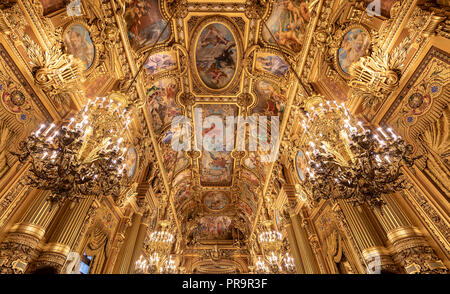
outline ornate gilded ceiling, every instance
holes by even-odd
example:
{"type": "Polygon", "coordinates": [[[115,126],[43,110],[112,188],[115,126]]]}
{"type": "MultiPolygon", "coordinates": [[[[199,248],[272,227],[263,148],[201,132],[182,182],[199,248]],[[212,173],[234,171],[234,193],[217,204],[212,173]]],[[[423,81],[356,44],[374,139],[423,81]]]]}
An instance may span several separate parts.
{"type": "MultiPolygon", "coordinates": [[[[29,12],[26,22],[17,17],[20,13],[12,1],[5,1],[0,8],[10,10],[1,17],[0,28],[14,51],[1,48],[2,63],[16,64],[1,67],[20,74],[17,65],[35,79],[33,84],[22,77],[15,81],[7,71],[0,72],[0,80],[3,86],[2,99],[14,119],[8,126],[12,133],[21,133],[25,121],[61,120],[86,103],[86,99],[121,91],[137,111],[131,130],[127,134],[134,147],[128,152],[130,165],[128,172],[135,189],[116,202],[121,207],[130,202],[135,194],[151,202],[155,209],[153,227],[162,217],[164,203],[168,203],[174,228],[187,253],[196,246],[220,244],[225,251],[238,248],[259,251],[256,244],[243,242],[255,238],[264,206],[280,231],[286,204],[293,199],[278,199],[280,188],[288,176],[279,163],[297,173],[294,182],[302,181],[302,155],[297,148],[300,144],[298,112],[307,96],[319,93],[360,110],[361,117],[369,121],[393,121],[392,111],[386,116],[380,117],[389,106],[388,95],[411,96],[413,86],[423,97],[427,88],[422,89],[413,79],[399,91],[400,77],[410,75],[411,68],[426,55],[419,43],[429,35],[434,21],[424,22],[430,15],[414,11],[414,21],[405,21],[407,11],[414,1],[383,0],[379,16],[371,14],[365,9],[373,1],[275,0],[167,0],[81,0],[80,11],[67,11],[68,0],[33,0],[20,3],[29,12]],[[251,125],[251,120],[259,116],[279,117],[279,141],[274,140],[268,123],[269,133],[263,139],[251,125]],[[374,63],[383,74],[378,80],[356,82],[365,73],[360,69],[374,63]],[[179,134],[189,139],[189,150],[174,150],[172,143],[181,139],[179,134]],[[282,151],[271,161],[262,141],[273,144],[270,149],[282,151]],[[191,132],[173,123],[180,116],[186,117],[191,132]],[[256,150],[249,150],[249,144],[253,139],[260,140],[256,150]],[[241,119],[249,122],[242,133],[237,127],[241,119]],[[389,59],[383,63],[378,56],[390,51],[389,59]],[[366,97],[365,104],[358,100],[357,95],[366,97]],[[229,117],[235,118],[234,124],[226,123],[229,117]],[[237,147],[245,141],[245,152],[237,147]],[[13,62],[8,55],[19,55],[13,62]],[[71,70],[65,70],[66,63],[71,65],[71,70]],[[39,100],[47,101],[45,108],[39,100]],[[203,148],[195,150],[200,143],[203,148]]],[[[433,108],[427,99],[416,108],[399,98],[393,103],[404,109],[395,119],[396,125],[412,126],[421,114],[433,108]]],[[[437,82],[431,77],[445,58],[436,53],[424,70],[412,77],[428,81],[430,88],[437,82]]],[[[199,262],[198,271],[221,271],[210,264],[199,262]]],[[[226,263],[221,270],[231,272],[242,266],[226,263]]],[[[415,139],[418,133],[412,127],[409,136],[415,139]]],[[[430,95],[441,95],[441,90],[430,95]]]]}
{"type": "Polygon", "coordinates": [[[243,1],[226,1],[206,4],[199,1],[190,1],[177,3],[143,0],[127,2],[123,13],[129,46],[136,56],[136,64],[144,62],[144,73],[140,81],[145,95],[145,106],[154,135],[159,147],[171,198],[183,234],[189,236],[198,234],[200,239],[210,239],[231,240],[231,225],[239,230],[242,235],[249,237],[260,200],[257,193],[263,189],[270,164],[261,162],[260,151],[237,152],[237,143],[253,135],[248,128],[246,133],[238,134],[236,125],[229,126],[234,134],[218,141],[218,137],[224,137],[224,131],[212,122],[194,119],[194,111],[201,111],[203,120],[209,116],[218,117],[225,126],[227,117],[258,115],[279,116],[283,118],[290,89],[294,84],[288,64],[295,61],[301,51],[311,19],[310,11],[317,3],[308,3],[304,1],[265,3],[265,6],[243,1]],[[198,133],[193,134],[194,145],[201,139],[204,148],[198,152],[190,151],[174,151],[171,143],[177,131],[171,125],[173,119],[180,114],[190,118],[194,130],[196,123],[201,125],[201,138],[198,133]],[[186,229],[187,219],[193,219],[197,224],[186,229]],[[270,31],[258,19],[258,14],[263,17],[270,31]],[[273,37],[277,39],[284,52],[280,52],[273,37]]]}

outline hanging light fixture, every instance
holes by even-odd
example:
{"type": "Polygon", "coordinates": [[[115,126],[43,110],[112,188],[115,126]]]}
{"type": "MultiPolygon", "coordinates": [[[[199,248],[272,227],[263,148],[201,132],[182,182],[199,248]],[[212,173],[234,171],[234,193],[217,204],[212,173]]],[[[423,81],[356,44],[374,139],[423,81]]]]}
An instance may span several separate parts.
{"type": "Polygon", "coordinates": [[[283,259],[283,269],[288,273],[295,273],[296,268],[295,267],[294,260],[289,253],[286,253],[285,257],[283,259]]]}
{"type": "Polygon", "coordinates": [[[373,207],[380,207],[383,203],[382,195],[392,193],[404,189],[406,183],[401,171],[402,166],[412,166],[416,158],[411,158],[412,146],[406,144],[402,138],[394,133],[390,127],[386,130],[379,128],[373,130],[363,126],[362,122],[358,122],[350,115],[348,110],[343,104],[327,101],[320,97],[318,107],[311,106],[308,111],[304,112],[304,119],[302,123],[306,150],[305,154],[308,164],[305,180],[303,184],[310,192],[309,199],[314,202],[331,199],[344,199],[359,204],[366,203],[373,207]]]}
{"type": "Polygon", "coordinates": [[[178,273],[174,258],[170,254],[171,249],[174,241],[174,236],[169,230],[169,221],[160,221],[160,229],[153,231],[150,235],[147,243],[146,248],[149,253],[149,259],[140,258],[136,263],[135,267],[137,272],[140,272],[142,268],[144,268],[141,272],[154,274],[161,273],[178,273]],[[145,263],[142,261],[145,260],[145,263]]]}
{"type": "Polygon", "coordinates": [[[30,161],[30,174],[26,180],[28,185],[43,190],[49,190],[52,203],[61,204],[65,199],[78,200],[90,195],[118,197],[127,180],[124,156],[127,149],[127,141],[122,130],[127,129],[130,122],[130,117],[127,109],[122,107],[120,102],[104,97],[89,101],[82,111],[61,126],[53,124],[47,125],[43,124],[24,141],[19,144],[20,153],[14,153],[22,164],[30,161]]]}
{"type": "Polygon", "coordinates": [[[258,240],[262,248],[264,258],[270,271],[274,273],[278,273],[282,270],[281,265],[282,258],[283,252],[282,253],[283,241],[283,237],[281,233],[277,231],[272,229],[272,221],[264,221],[264,227],[265,227],[259,235],[258,240]]]}

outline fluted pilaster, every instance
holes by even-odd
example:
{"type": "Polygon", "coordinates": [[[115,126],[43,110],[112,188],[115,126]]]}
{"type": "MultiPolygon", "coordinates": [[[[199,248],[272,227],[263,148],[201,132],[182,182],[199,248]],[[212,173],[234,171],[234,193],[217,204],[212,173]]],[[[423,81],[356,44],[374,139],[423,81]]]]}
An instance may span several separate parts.
{"type": "Polygon", "coordinates": [[[420,273],[448,273],[448,269],[437,256],[432,248],[422,234],[419,229],[414,226],[408,217],[404,212],[395,197],[400,197],[397,194],[383,196],[386,203],[380,211],[375,212],[377,218],[380,222],[387,235],[388,240],[392,245],[394,252],[393,256],[395,261],[402,267],[405,272],[409,274],[420,273]]]}
{"type": "Polygon", "coordinates": [[[288,239],[290,245],[291,253],[294,259],[294,261],[296,268],[296,273],[300,274],[304,274],[305,272],[303,264],[298,246],[295,236],[295,232],[294,231],[291,223],[285,225],[286,230],[288,239]]]}
{"type": "Polygon", "coordinates": [[[341,217],[345,217],[346,222],[348,225],[354,240],[359,251],[364,259],[365,265],[368,272],[380,273],[385,272],[397,272],[398,270],[388,251],[385,247],[382,239],[368,216],[368,211],[362,206],[356,206],[344,200],[338,200],[338,206],[342,211],[341,217]]]}
{"type": "Polygon", "coordinates": [[[127,228],[125,236],[124,244],[123,244],[118,256],[113,273],[120,274],[127,274],[129,269],[135,245],[136,240],[141,222],[142,214],[138,213],[135,213],[132,218],[132,222],[131,226],[127,228]]]}
{"type": "Polygon", "coordinates": [[[37,257],[38,253],[37,248],[39,244],[44,236],[50,222],[56,214],[58,207],[51,207],[50,201],[47,201],[48,191],[33,190],[28,197],[36,197],[17,224],[12,227],[3,241],[0,245],[0,273],[24,273],[27,269],[30,263],[37,257]]]}
{"type": "Polygon", "coordinates": [[[94,200],[94,195],[81,200],[77,203],[73,202],[67,202],[63,208],[64,210],[58,222],[50,236],[48,242],[43,251],[40,255],[35,265],[38,268],[45,266],[53,267],[58,271],[60,271],[65,262],[67,256],[70,252],[75,244],[75,243],[84,223],[89,210],[94,200]]]}

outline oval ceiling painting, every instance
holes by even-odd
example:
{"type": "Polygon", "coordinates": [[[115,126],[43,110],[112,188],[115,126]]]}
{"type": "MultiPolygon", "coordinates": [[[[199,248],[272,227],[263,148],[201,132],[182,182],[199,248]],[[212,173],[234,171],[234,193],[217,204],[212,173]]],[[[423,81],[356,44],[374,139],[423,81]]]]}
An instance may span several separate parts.
{"type": "Polygon", "coordinates": [[[368,31],[360,27],[356,27],[350,29],[344,36],[340,47],[338,51],[338,61],[340,68],[345,74],[349,75],[349,69],[351,64],[357,61],[362,57],[366,55],[370,45],[371,40],[368,31]]]}
{"type": "Polygon", "coordinates": [[[221,89],[228,85],[233,78],[236,71],[237,55],[236,41],[234,36],[228,27],[221,23],[211,23],[204,27],[199,36],[197,42],[195,49],[196,55],[195,61],[198,74],[205,85],[210,88],[216,90],[221,89]]]}
{"type": "Polygon", "coordinates": [[[90,34],[85,25],[79,23],[75,23],[68,26],[64,33],[64,42],[68,53],[81,60],[84,64],[86,70],[90,68],[94,62],[95,54],[95,47],[91,38],[90,34]]]}
{"type": "Polygon", "coordinates": [[[128,176],[128,177],[132,178],[134,175],[136,171],[137,163],[137,153],[134,147],[130,147],[128,150],[126,157],[126,161],[125,164],[126,164],[125,168],[127,172],[128,176]]]}
{"type": "Polygon", "coordinates": [[[222,210],[226,205],[228,201],[225,193],[223,192],[209,192],[204,198],[204,202],[207,207],[208,208],[212,210],[222,210]]]}

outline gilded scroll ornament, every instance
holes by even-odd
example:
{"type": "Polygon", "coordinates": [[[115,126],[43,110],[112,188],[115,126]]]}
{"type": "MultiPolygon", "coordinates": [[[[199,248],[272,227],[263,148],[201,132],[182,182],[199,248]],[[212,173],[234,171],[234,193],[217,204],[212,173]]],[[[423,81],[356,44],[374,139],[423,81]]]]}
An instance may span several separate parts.
{"type": "Polygon", "coordinates": [[[351,77],[349,85],[352,89],[352,99],[363,99],[362,105],[366,109],[372,109],[387,98],[391,92],[398,87],[401,76],[401,71],[411,40],[407,37],[401,42],[399,46],[394,49],[391,54],[386,53],[380,46],[374,50],[370,56],[362,57],[350,66],[349,70],[351,77]]]}

